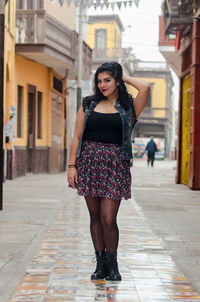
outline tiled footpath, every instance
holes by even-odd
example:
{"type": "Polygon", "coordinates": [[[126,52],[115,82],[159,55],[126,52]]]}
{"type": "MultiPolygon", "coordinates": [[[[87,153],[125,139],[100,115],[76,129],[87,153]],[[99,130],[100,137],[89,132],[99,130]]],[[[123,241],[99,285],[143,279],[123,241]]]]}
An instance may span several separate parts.
{"type": "Polygon", "coordinates": [[[100,301],[141,302],[200,301],[200,296],[195,290],[192,285],[178,268],[167,251],[159,240],[152,232],[143,215],[133,197],[132,201],[123,201],[120,209],[118,222],[120,229],[120,241],[118,255],[119,266],[122,277],[122,282],[94,281],[90,281],[90,276],[94,269],[95,265],[92,261],[94,254],[89,233],[89,218],[87,210],[82,197],[78,197],[72,189],[67,189],[66,192],[65,200],[58,209],[49,229],[39,249],[28,266],[24,276],[10,302],[23,301],[29,302],[34,301],[50,302],[51,301],[75,301],[79,302],[84,301],[100,301]]]}

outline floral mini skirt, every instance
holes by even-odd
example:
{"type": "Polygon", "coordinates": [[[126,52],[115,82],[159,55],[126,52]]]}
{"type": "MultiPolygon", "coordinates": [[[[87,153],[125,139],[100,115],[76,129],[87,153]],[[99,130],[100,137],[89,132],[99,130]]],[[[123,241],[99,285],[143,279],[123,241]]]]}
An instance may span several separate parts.
{"type": "Polygon", "coordinates": [[[103,143],[92,141],[85,141],[82,146],[81,154],[77,161],[76,165],[78,177],[77,190],[78,194],[84,196],[89,196],[106,197],[110,199],[116,200],[127,199],[131,198],[131,185],[130,160],[123,160],[122,150],[122,146],[120,145],[108,143],[103,143]]]}

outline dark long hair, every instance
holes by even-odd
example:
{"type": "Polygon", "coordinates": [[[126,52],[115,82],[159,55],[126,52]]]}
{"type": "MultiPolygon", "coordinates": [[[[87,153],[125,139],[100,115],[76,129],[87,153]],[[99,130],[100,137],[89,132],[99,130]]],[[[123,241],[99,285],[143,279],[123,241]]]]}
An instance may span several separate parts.
{"type": "Polygon", "coordinates": [[[98,77],[99,73],[106,72],[112,77],[116,80],[115,81],[119,83],[118,88],[118,97],[119,103],[123,106],[125,110],[128,110],[130,106],[130,99],[132,99],[132,96],[129,94],[128,93],[125,85],[123,80],[122,79],[122,73],[123,75],[122,67],[119,63],[115,62],[107,62],[105,63],[104,63],[97,68],[94,79],[94,93],[96,98],[100,100],[105,99],[107,98],[102,94],[102,93],[98,87],[98,77]]]}

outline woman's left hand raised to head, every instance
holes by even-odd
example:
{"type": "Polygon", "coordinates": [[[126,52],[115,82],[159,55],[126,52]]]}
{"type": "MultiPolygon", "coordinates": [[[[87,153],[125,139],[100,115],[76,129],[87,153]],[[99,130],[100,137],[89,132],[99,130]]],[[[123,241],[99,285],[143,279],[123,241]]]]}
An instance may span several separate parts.
{"type": "Polygon", "coordinates": [[[138,93],[134,101],[134,106],[136,114],[136,118],[137,117],[140,115],[144,108],[148,99],[148,97],[150,89],[150,85],[146,82],[138,78],[128,76],[128,75],[123,72],[122,80],[129,85],[130,85],[137,89],[138,91],[138,93]]]}

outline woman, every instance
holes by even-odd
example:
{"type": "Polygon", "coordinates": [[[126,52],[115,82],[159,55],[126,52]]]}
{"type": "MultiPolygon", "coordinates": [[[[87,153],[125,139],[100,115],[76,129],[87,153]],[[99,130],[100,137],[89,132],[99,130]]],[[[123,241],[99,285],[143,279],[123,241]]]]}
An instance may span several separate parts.
{"type": "Polygon", "coordinates": [[[70,186],[77,189],[79,195],[84,195],[90,216],[90,229],[97,260],[97,266],[95,271],[91,276],[92,280],[104,279],[109,280],[121,280],[121,276],[118,269],[117,258],[117,252],[119,237],[119,233],[116,220],[119,207],[122,198],[127,199],[131,198],[131,186],[130,159],[132,158],[131,135],[132,130],[136,122],[146,103],[150,87],[145,81],[130,77],[123,73],[121,65],[115,62],[102,64],[96,71],[94,81],[95,87],[94,89],[95,95],[84,98],[77,115],[75,131],[70,150],[70,155],[68,169],[68,181],[70,186]],[[134,87],[139,91],[134,101],[127,91],[124,82],[134,87]]]}

